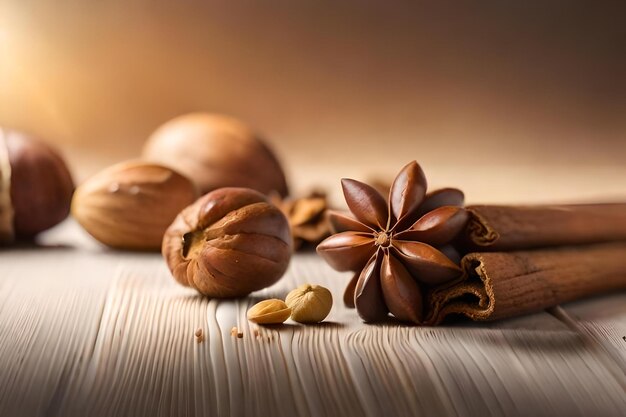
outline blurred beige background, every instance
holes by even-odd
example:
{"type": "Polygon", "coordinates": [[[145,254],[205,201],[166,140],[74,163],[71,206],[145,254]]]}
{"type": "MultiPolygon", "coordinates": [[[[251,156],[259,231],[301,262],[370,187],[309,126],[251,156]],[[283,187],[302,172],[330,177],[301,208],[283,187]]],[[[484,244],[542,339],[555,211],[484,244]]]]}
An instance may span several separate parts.
{"type": "Polygon", "coordinates": [[[626,200],[626,8],[619,2],[610,3],[550,1],[522,2],[456,2],[454,6],[380,1],[250,1],[224,2],[106,1],[0,1],[0,125],[32,131],[61,146],[79,181],[110,163],[137,155],[145,138],[161,123],[184,112],[203,110],[227,113],[241,118],[263,132],[283,162],[296,193],[320,184],[338,197],[338,177],[390,177],[411,158],[419,160],[433,185],[459,186],[465,190],[470,202],[572,201],[597,199],[626,200]]]}

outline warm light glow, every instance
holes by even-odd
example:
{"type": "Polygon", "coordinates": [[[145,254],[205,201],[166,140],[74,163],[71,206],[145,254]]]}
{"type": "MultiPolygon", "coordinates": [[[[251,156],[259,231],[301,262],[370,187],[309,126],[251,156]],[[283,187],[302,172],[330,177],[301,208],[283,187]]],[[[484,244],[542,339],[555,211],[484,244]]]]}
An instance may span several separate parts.
{"type": "Polygon", "coordinates": [[[11,33],[14,31],[10,23],[13,19],[13,15],[10,10],[6,7],[0,7],[0,66],[3,66],[7,60],[8,56],[8,52],[11,39],[11,33]]]}
{"type": "MultiPolygon", "coordinates": [[[[40,119],[47,120],[60,135],[66,135],[68,130],[63,118],[59,111],[59,106],[55,103],[54,94],[50,93],[50,85],[40,78],[39,71],[39,66],[31,60],[33,55],[43,52],[37,48],[25,48],[32,40],[23,35],[29,32],[19,30],[19,22],[18,15],[7,10],[0,10],[0,92],[6,90],[9,94],[19,92],[18,100],[27,99],[31,104],[30,112],[40,115],[40,119]]],[[[0,117],[6,116],[3,112],[0,117]]]]}
{"type": "Polygon", "coordinates": [[[3,74],[0,78],[0,90],[9,88],[15,75],[15,63],[16,59],[14,51],[15,37],[14,19],[13,14],[4,8],[0,10],[0,74],[3,74]]]}
{"type": "Polygon", "coordinates": [[[9,32],[5,25],[0,22],[0,71],[4,72],[3,68],[7,68],[10,54],[9,47],[9,32]]]}
{"type": "Polygon", "coordinates": [[[193,7],[178,8],[173,2],[158,1],[130,8],[119,2],[60,2],[0,1],[0,124],[38,133],[70,154],[75,151],[78,176],[87,177],[116,160],[137,157],[147,136],[168,119],[188,112],[202,110],[228,114],[244,120],[263,133],[287,169],[296,190],[316,187],[324,178],[341,198],[336,178],[347,176],[367,181],[374,177],[392,176],[409,159],[417,159],[440,186],[456,184],[479,202],[497,194],[499,201],[527,201],[529,195],[554,199],[581,199],[583,191],[590,195],[625,194],[613,178],[623,178],[626,146],[620,69],[626,60],[616,36],[620,29],[616,11],[602,18],[573,7],[556,15],[550,8],[480,6],[449,8],[432,6],[426,14],[416,2],[408,2],[406,9],[386,7],[382,2],[369,2],[365,7],[308,7],[297,1],[273,6],[252,2],[246,8],[226,2],[195,2],[193,7]],[[522,189],[509,184],[514,174],[535,180],[532,187],[522,189]],[[572,164],[583,175],[569,179],[572,164]],[[458,170],[468,171],[459,185],[458,170]],[[490,190],[485,189],[484,178],[489,178],[490,190]],[[564,178],[567,186],[555,190],[564,178]]]}

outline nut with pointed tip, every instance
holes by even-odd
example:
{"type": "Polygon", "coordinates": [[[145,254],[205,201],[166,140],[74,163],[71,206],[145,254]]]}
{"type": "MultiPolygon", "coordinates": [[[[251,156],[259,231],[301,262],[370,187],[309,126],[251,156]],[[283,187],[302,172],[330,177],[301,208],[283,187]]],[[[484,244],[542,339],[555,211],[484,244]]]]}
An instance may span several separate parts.
{"type": "Polygon", "coordinates": [[[324,320],[328,315],[332,307],[333,301],[331,292],[327,288],[318,285],[304,284],[290,292],[287,296],[285,302],[287,306],[291,308],[291,318],[295,321],[301,323],[318,323],[324,320]]]}
{"type": "Polygon", "coordinates": [[[10,243],[17,239],[30,238],[64,220],[69,213],[74,185],[66,164],[56,151],[41,141],[23,133],[0,128],[0,243],[10,243]]]}
{"type": "Polygon", "coordinates": [[[273,284],[283,275],[288,266],[292,250],[292,240],[288,223],[283,213],[268,201],[262,193],[246,188],[221,188],[205,195],[181,212],[166,232],[163,242],[162,253],[175,279],[181,284],[195,288],[198,292],[211,297],[240,297],[273,284]]]}
{"type": "Polygon", "coordinates": [[[223,187],[247,187],[265,194],[274,191],[285,197],[288,193],[285,176],[279,161],[262,139],[253,131],[239,120],[222,115],[203,113],[193,113],[177,117],[165,123],[152,134],[145,145],[142,154],[143,158],[168,166],[187,176],[196,183],[202,194],[223,187]]]}
{"type": "Polygon", "coordinates": [[[247,313],[247,319],[257,324],[279,324],[284,322],[290,317],[291,309],[282,300],[276,299],[267,299],[269,300],[264,300],[256,304],[249,309],[247,313]]]}
{"type": "Polygon", "coordinates": [[[165,231],[180,211],[195,200],[197,192],[193,184],[185,177],[169,168],[156,164],[139,161],[127,161],[112,166],[100,172],[77,188],[72,203],[72,214],[88,233],[105,245],[116,248],[134,250],[159,250],[165,231]]]}

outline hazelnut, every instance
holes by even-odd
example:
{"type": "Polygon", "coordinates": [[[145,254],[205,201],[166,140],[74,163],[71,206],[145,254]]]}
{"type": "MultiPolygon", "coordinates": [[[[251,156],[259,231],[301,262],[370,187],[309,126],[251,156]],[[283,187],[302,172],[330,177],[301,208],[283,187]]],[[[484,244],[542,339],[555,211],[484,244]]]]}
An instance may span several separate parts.
{"type": "Polygon", "coordinates": [[[317,323],[323,321],[328,315],[332,307],[333,301],[331,292],[327,288],[317,285],[305,284],[289,292],[285,301],[287,306],[291,308],[291,317],[294,321],[302,323],[317,323]]]}
{"type": "Polygon", "coordinates": [[[268,202],[265,196],[258,192],[247,188],[221,188],[205,195],[181,212],[166,232],[163,241],[162,253],[175,279],[183,285],[193,287],[202,294],[213,297],[240,297],[273,284],[284,274],[291,256],[291,236],[287,220],[280,210],[268,202]]]}
{"type": "Polygon", "coordinates": [[[193,113],[174,118],[157,129],[150,137],[144,147],[142,155],[144,159],[159,163],[171,167],[194,181],[202,194],[223,187],[247,187],[265,194],[275,190],[282,196],[287,195],[287,186],[284,173],[276,157],[263,141],[248,127],[236,119],[221,115],[202,113],[193,113]]]}
{"type": "Polygon", "coordinates": [[[165,230],[181,210],[195,200],[197,193],[193,184],[185,177],[167,167],[140,161],[127,161],[112,166],[95,175],[77,188],[72,203],[72,214],[88,233],[102,243],[115,248],[137,250],[159,250],[165,230]]]}
{"type": "Polygon", "coordinates": [[[0,128],[0,242],[10,242],[18,238],[31,238],[40,232],[52,227],[66,218],[69,213],[74,185],[66,164],[56,151],[44,143],[23,133],[0,128]]]}
{"type": "Polygon", "coordinates": [[[267,299],[256,304],[248,310],[247,314],[248,320],[258,324],[278,324],[282,323],[288,319],[291,313],[291,309],[281,300],[277,299],[267,299]]]}

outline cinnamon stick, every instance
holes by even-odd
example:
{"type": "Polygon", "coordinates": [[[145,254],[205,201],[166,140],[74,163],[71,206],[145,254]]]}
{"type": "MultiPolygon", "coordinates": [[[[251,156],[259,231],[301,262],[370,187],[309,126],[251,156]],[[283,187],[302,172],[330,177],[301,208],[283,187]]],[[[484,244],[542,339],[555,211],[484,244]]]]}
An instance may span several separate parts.
{"type": "Polygon", "coordinates": [[[460,280],[434,290],[429,296],[426,324],[434,325],[439,323],[449,314],[463,314],[474,320],[492,320],[536,312],[552,306],[604,292],[626,290],[626,242],[619,242],[525,251],[469,253],[462,260],[463,275],[460,280]]]}
{"type": "Polygon", "coordinates": [[[520,206],[469,206],[470,217],[465,244],[466,252],[479,251],[504,251],[543,247],[617,241],[626,241],[626,204],[590,204],[584,205],[520,206]]]}

